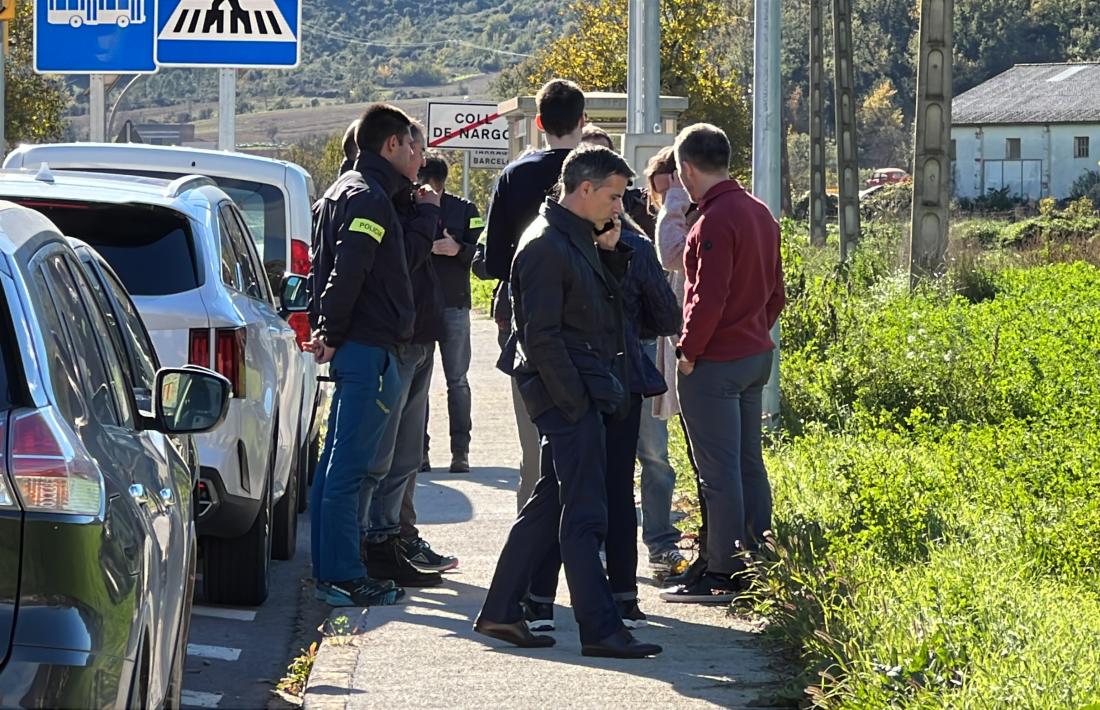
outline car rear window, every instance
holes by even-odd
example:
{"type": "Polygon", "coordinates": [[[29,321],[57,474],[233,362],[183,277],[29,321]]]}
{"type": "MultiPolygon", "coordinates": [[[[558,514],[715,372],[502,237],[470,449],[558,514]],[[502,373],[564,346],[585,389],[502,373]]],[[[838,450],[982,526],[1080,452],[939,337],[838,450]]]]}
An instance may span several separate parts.
{"type": "MultiPolygon", "coordinates": [[[[288,246],[287,240],[286,205],[282,191],[275,185],[248,180],[210,175],[211,179],[237,204],[251,233],[262,259],[270,283],[276,288],[281,282],[285,272],[288,246]]],[[[123,168],[103,168],[90,170],[94,172],[120,173],[144,177],[175,179],[186,174],[166,171],[140,170],[131,170],[123,168]]]]}
{"type": "Polygon", "coordinates": [[[15,374],[15,354],[13,350],[16,346],[15,335],[13,330],[4,292],[0,287],[0,412],[10,409],[18,398],[12,390],[18,380],[15,374]]]}
{"type": "Polygon", "coordinates": [[[116,205],[74,202],[44,202],[32,200],[15,200],[44,214],[67,236],[82,240],[97,250],[115,270],[130,293],[137,296],[155,296],[179,293],[195,289],[202,283],[189,224],[185,217],[168,209],[136,205],[116,205]]]}

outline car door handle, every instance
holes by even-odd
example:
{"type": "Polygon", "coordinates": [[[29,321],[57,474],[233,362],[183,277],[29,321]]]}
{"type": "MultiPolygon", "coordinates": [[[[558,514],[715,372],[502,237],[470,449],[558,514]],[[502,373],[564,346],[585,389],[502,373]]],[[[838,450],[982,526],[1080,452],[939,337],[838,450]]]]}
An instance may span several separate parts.
{"type": "Polygon", "coordinates": [[[169,488],[164,488],[159,491],[159,495],[162,501],[166,507],[170,507],[174,505],[175,501],[173,491],[169,488]]]}
{"type": "Polygon", "coordinates": [[[141,484],[134,484],[129,487],[129,492],[132,498],[140,504],[148,505],[152,502],[146,492],[145,487],[141,484]]]}

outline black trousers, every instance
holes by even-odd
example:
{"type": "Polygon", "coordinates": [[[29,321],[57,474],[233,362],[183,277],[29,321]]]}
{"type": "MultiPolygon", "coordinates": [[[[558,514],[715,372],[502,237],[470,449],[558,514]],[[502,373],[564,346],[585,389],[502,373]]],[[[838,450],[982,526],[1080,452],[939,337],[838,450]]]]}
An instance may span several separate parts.
{"type": "MultiPolygon", "coordinates": [[[[607,470],[605,487],[607,496],[608,524],[605,545],[608,577],[614,600],[637,599],[637,511],[634,496],[634,476],[638,436],[642,406],[641,395],[632,395],[631,406],[627,418],[617,421],[605,416],[607,470]]],[[[551,551],[532,575],[530,594],[537,601],[551,603],[555,597],[561,562],[557,549],[551,551]]],[[[544,465],[553,463],[544,459],[544,465]]]]}
{"type": "Polygon", "coordinates": [[[524,506],[509,533],[481,612],[482,618],[501,623],[512,623],[522,619],[521,600],[528,590],[535,567],[559,546],[582,643],[595,643],[624,628],[612,598],[612,594],[598,555],[607,531],[608,508],[605,486],[606,460],[604,418],[593,408],[576,424],[568,422],[558,409],[552,409],[536,418],[535,423],[542,435],[544,455],[552,456],[552,465],[544,467],[533,494],[524,506]]]}

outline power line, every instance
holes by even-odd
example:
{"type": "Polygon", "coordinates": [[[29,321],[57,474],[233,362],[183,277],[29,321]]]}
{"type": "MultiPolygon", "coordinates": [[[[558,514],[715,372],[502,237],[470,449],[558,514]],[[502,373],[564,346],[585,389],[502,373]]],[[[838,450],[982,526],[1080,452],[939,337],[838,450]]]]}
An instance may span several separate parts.
{"type": "Polygon", "coordinates": [[[424,48],[448,45],[457,45],[486,52],[524,58],[528,58],[534,55],[478,45],[467,41],[451,38],[434,41],[415,43],[392,43],[367,40],[351,36],[308,22],[303,22],[304,26],[310,30],[331,38],[351,44],[392,49],[424,48]]]}

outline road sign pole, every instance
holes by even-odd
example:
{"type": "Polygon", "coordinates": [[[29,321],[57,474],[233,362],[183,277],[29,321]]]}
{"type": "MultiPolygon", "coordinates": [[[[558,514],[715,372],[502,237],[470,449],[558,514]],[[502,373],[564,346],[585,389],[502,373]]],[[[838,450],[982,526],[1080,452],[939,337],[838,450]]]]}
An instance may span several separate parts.
{"type": "Polygon", "coordinates": [[[6,97],[5,66],[6,54],[8,50],[7,43],[7,21],[0,21],[0,36],[4,45],[0,50],[0,158],[6,157],[6,97]]]}
{"type": "Polygon", "coordinates": [[[105,80],[104,74],[91,74],[89,78],[89,140],[93,142],[105,142],[106,116],[105,80]]]}
{"type": "Polygon", "coordinates": [[[470,183],[469,178],[471,167],[470,152],[467,150],[463,150],[463,198],[468,201],[469,199],[469,189],[470,183]]]}
{"type": "Polygon", "coordinates": [[[219,70],[219,120],[218,149],[231,151],[235,149],[235,123],[236,101],[236,69],[228,68],[223,68],[219,70]]]}

